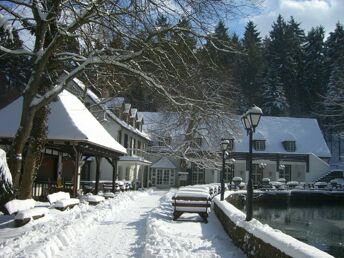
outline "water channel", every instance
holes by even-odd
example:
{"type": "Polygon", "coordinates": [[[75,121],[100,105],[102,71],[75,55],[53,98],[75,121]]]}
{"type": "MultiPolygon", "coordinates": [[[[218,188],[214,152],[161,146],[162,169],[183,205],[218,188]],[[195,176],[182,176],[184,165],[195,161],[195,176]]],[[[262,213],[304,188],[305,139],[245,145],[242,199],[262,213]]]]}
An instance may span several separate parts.
{"type": "MultiPolygon", "coordinates": [[[[317,204],[313,202],[307,203],[298,203],[278,204],[257,202],[259,203],[254,203],[253,217],[261,222],[292,236],[297,239],[306,243],[314,246],[338,258],[344,258],[344,205],[336,203],[319,203],[317,204]]],[[[241,205],[236,204],[237,207],[244,211],[245,207],[241,205]]]]}

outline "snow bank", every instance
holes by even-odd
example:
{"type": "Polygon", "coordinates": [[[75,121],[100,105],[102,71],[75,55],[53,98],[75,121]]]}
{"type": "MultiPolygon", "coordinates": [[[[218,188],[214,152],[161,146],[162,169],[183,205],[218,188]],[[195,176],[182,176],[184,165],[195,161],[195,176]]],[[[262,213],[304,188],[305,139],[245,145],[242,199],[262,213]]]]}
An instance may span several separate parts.
{"type": "Polygon", "coordinates": [[[96,195],[86,195],[85,200],[88,202],[96,203],[104,201],[106,199],[102,196],[96,195]]]}
{"type": "MultiPolygon", "coordinates": [[[[0,228],[0,257],[30,257],[41,258],[58,257],[58,254],[64,250],[72,249],[75,243],[82,238],[87,239],[87,235],[91,233],[93,228],[106,219],[110,215],[117,214],[126,210],[128,203],[132,203],[140,195],[148,193],[144,192],[127,192],[125,193],[120,193],[114,198],[106,201],[96,206],[93,206],[83,203],[70,210],[63,212],[53,209],[49,209],[49,213],[44,217],[38,220],[31,221],[23,227],[15,228],[9,226],[0,228]]],[[[11,218],[10,216],[1,215],[2,220],[7,220],[11,218]]]]}
{"type": "MultiPolygon", "coordinates": [[[[292,257],[304,258],[308,258],[323,257],[321,258],[334,257],[314,247],[304,243],[278,230],[272,228],[268,225],[260,223],[257,219],[253,219],[249,222],[245,221],[245,214],[239,210],[231,204],[225,201],[221,202],[218,196],[214,198],[216,204],[226,215],[235,225],[244,229],[249,233],[260,239],[265,242],[275,247],[284,253],[292,257]]],[[[228,195],[231,193],[227,193],[227,197],[228,195]]]]}
{"type": "Polygon", "coordinates": [[[11,192],[12,184],[12,177],[9,169],[7,163],[6,157],[6,153],[4,150],[0,149],[0,195],[3,193],[9,193],[11,192]]]}
{"type": "Polygon", "coordinates": [[[68,199],[64,199],[56,201],[53,206],[56,208],[65,208],[69,206],[73,206],[79,204],[80,202],[80,200],[75,198],[72,198],[68,199]]]}
{"type": "Polygon", "coordinates": [[[49,213],[49,209],[44,207],[37,207],[32,209],[20,211],[15,217],[15,220],[22,220],[39,216],[43,216],[49,213]]]}

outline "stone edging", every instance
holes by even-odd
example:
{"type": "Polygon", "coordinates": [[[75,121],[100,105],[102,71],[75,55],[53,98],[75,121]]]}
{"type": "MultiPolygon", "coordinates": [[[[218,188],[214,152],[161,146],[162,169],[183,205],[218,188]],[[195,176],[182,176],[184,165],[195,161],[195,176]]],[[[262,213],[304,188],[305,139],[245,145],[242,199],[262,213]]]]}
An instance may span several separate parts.
{"type": "Polygon", "coordinates": [[[240,248],[242,249],[245,254],[249,257],[260,258],[258,257],[264,258],[268,257],[281,258],[289,258],[292,257],[284,253],[277,248],[265,242],[248,232],[243,228],[238,226],[230,220],[230,219],[218,206],[214,201],[214,210],[218,218],[222,224],[225,230],[234,243],[240,248]]]}

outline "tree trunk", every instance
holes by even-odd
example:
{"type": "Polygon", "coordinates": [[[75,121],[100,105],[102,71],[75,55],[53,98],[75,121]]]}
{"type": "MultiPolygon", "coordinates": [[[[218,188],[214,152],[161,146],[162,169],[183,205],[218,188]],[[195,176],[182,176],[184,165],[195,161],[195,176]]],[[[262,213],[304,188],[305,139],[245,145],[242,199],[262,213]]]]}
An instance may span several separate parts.
{"type": "Polygon", "coordinates": [[[29,137],[32,128],[34,116],[34,112],[30,108],[27,102],[24,97],[23,101],[23,105],[20,124],[16,134],[9,152],[9,160],[8,164],[12,175],[13,183],[13,188],[15,196],[19,191],[21,174],[22,162],[22,155],[24,148],[26,142],[29,137]]]}
{"type": "Polygon", "coordinates": [[[45,106],[38,111],[37,111],[34,119],[28,147],[24,160],[24,167],[21,181],[20,186],[20,190],[18,194],[19,199],[25,199],[32,198],[32,191],[33,183],[36,177],[36,174],[39,168],[40,162],[41,154],[44,148],[45,141],[47,133],[47,118],[49,110],[48,106],[45,106]]]}

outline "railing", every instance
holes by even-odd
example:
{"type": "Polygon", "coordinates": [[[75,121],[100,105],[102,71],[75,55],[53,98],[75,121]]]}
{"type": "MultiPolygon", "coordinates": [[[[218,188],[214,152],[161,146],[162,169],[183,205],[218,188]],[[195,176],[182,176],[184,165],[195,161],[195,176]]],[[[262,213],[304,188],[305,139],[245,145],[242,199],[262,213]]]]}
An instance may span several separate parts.
{"type": "Polygon", "coordinates": [[[132,156],[145,157],[147,155],[145,150],[141,149],[127,148],[128,155],[132,156]]]}
{"type": "Polygon", "coordinates": [[[57,182],[55,181],[35,181],[33,185],[32,192],[32,196],[34,199],[43,200],[45,199],[48,194],[59,191],[64,191],[72,193],[73,185],[71,182],[64,182],[62,186],[63,187],[58,188],[57,186],[57,182]]]}

